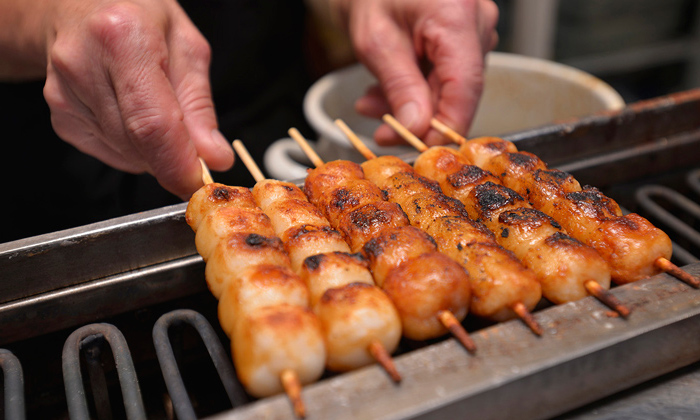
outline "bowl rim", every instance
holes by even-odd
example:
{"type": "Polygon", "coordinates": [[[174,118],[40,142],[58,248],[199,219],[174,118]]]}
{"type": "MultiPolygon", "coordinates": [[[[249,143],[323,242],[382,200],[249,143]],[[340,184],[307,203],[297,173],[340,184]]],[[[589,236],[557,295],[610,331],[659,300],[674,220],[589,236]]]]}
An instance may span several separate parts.
{"type": "MultiPolygon", "coordinates": [[[[485,69],[489,66],[497,66],[503,68],[515,68],[535,73],[554,75],[573,84],[585,87],[588,91],[593,86],[597,96],[601,98],[606,107],[600,110],[612,111],[624,108],[625,102],[621,95],[610,85],[597,77],[575,67],[549,60],[512,53],[492,51],[485,56],[485,69]]],[[[355,63],[348,66],[329,72],[314,82],[305,95],[303,102],[303,112],[307,121],[319,137],[327,137],[337,143],[343,144],[347,143],[341,130],[335,125],[333,120],[323,111],[323,100],[333,86],[349,74],[364,73],[376,81],[376,78],[360,63],[355,63]]]]}

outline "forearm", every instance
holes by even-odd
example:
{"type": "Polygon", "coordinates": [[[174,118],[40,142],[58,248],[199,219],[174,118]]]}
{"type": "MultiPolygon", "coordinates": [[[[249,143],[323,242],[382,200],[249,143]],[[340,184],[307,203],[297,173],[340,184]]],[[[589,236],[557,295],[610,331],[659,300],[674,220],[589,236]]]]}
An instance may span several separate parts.
{"type": "Polygon", "coordinates": [[[45,17],[52,6],[53,0],[0,0],[0,80],[27,80],[43,78],[46,74],[46,26],[45,17]]]}

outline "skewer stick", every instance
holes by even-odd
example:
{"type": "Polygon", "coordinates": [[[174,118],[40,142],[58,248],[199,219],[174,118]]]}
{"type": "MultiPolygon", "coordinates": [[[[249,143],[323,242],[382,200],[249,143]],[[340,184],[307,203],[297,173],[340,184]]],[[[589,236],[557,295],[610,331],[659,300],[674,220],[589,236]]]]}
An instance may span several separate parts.
{"type": "MultiPolygon", "coordinates": [[[[290,369],[285,369],[280,374],[280,379],[286,394],[292,404],[295,415],[299,418],[305,418],[305,406],[301,396],[301,392],[302,386],[296,373],[290,369]]],[[[233,145],[236,152],[254,177],[256,181],[264,180],[264,176],[240,140],[234,140],[233,145]]],[[[207,184],[213,181],[204,161],[200,157],[203,173],[203,181],[207,184]]]]}
{"type": "MultiPolygon", "coordinates": [[[[419,151],[422,152],[428,150],[428,146],[426,145],[391,116],[387,114],[388,115],[384,115],[384,120],[401,136],[419,151]]],[[[511,307],[516,314],[536,335],[541,336],[543,332],[541,327],[534,318],[525,305],[521,302],[516,302],[511,307]]]]}
{"type": "Polygon", "coordinates": [[[452,129],[435,118],[432,118],[430,122],[431,126],[446,137],[455,143],[460,145],[465,143],[467,141],[465,137],[462,136],[454,130],[452,129]]]}
{"type": "Polygon", "coordinates": [[[353,131],[347,126],[345,122],[340,119],[336,119],[334,122],[343,132],[347,137],[355,149],[367,160],[373,159],[377,157],[375,153],[371,151],[353,131]]]}
{"type": "MultiPolygon", "coordinates": [[[[302,386],[295,371],[290,369],[286,369],[281,372],[280,377],[284,390],[292,404],[295,415],[299,418],[305,418],[305,405],[301,397],[301,392],[302,386]]],[[[264,175],[241,141],[237,138],[233,143],[233,147],[240,158],[257,183],[265,178],[264,175]]]]}
{"type": "MultiPolygon", "coordinates": [[[[373,357],[389,375],[397,383],[401,381],[401,377],[396,368],[390,355],[384,347],[382,343],[374,339],[368,347],[368,351],[373,357]]],[[[233,147],[243,163],[253,176],[256,182],[264,180],[265,178],[258,166],[252,158],[243,143],[239,140],[233,141],[233,147]]],[[[304,142],[306,141],[297,130],[294,135],[299,136],[304,142]]]]}
{"type": "MultiPolygon", "coordinates": [[[[584,285],[587,291],[598,299],[603,303],[620,314],[623,317],[627,317],[630,312],[628,308],[623,305],[620,301],[603,288],[596,282],[591,280],[590,280],[584,283],[584,285]]],[[[431,124],[448,137],[454,141],[461,144],[466,141],[466,139],[450,128],[433,118],[431,124]]],[[[516,313],[526,311],[524,306],[516,311],[516,313]]],[[[526,320],[521,316],[526,323],[533,322],[529,320],[526,320]]],[[[397,128],[397,132],[402,135],[403,130],[399,131],[397,128]]],[[[410,141],[413,145],[414,140],[410,141]]]]}
{"type": "MultiPolygon", "coordinates": [[[[464,346],[466,350],[473,354],[476,350],[476,346],[466,330],[451,312],[446,310],[442,310],[436,315],[445,328],[464,346]]],[[[353,131],[341,120],[337,119],[335,123],[346,135],[354,147],[368,160],[373,159],[377,157],[374,153],[370,151],[353,131]]],[[[423,144],[417,137],[414,142],[416,144],[423,144]]],[[[400,124],[394,120],[391,124],[400,124]]]]}
{"type": "Polygon", "coordinates": [[[202,158],[200,156],[199,160],[201,165],[202,173],[202,182],[206,185],[214,182],[210,172],[206,164],[202,158]]]}
{"type": "Polygon", "coordinates": [[[400,123],[392,116],[388,114],[386,114],[381,118],[389,125],[406,141],[420,152],[425,152],[428,148],[421,140],[400,123]]]}
{"type": "Polygon", "coordinates": [[[666,258],[661,257],[654,261],[654,264],[656,267],[671,275],[695,288],[700,288],[700,280],[689,273],[683,270],[674,264],[666,258]]]}
{"type": "Polygon", "coordinates": [[[233,147],[236,152],[239,156],[248,170],[251,174],[256,182],[263,181],[265,177],[254,160],[249,153],[247,149],[239,139],[233,141],[233,147]]]}
{"type": "Polygon", "coordinates": [[[372,356],[382,367],[389,375],[393,381],[397,383],[401,382],[402,378],[395,366],[394,362],[391,356],[387,351],[383,344],[377,340],[373,340],[369,345],[368,350],[372,356]]]}
{"type": "MultiPolygon", "coordinates": [[[[667,259],[662,257],[660,257],[653,262],[655,267],[671,275],[695,288],[700,288],[700,279],[684,271],[667,259]]],[[[454,142],[461,145],[468,140],[455,131],[436,119],[434,117],[431,121],[431,126],[454,142]]],[[[592,294],[597,297],[591,290],[587,290],[592,294]]],[[[609,306],[603,299],[599,298],[602,301],[609,306]]],[[[620,313],[623,317],[627,315],[620,313]]]]}
{"type": "Polygon", "coordinates": [[[440,321],[468,352],[475,353],[477,348],[474,342],[462,325],[453,314],[453,313],[447,310],[441,310],[437,316],[440,321]]]}
{"type": "Polygon", "coordinates": [[[302,387],[296,372],[290,369],[286,369],[281,372],[280,376],[283,387],[288,397],[292,403],[295,415],[299,418],[305,418],[306,414],[306,411],[304,403],[301,397],[301,391],[302,387]]]}
{"type": "Polygon", "coordinates": [[[302,149],[306,156],[311,160],[312,164],[316,167],[322,166],[324,163],[323,161],[316,153],[306,140],[296,128],[293,127],[288,130],[289,135],[297,142],[302,149]]]}
{"type": "Polygon", "coordinates": [[[613,295],[601,287],[599,283],[593,280],[589,280],[584,283],[584,286],[588,292],[604,304],[615,311],[623,317],[627,318],[631,311],[613,295]]]}
{"type": "Polygon", "coordinates": [[[540,337],[543,333],[542,328],[536,320],[535,320],[533,315],[522,302],[516,302],[510,307],[516,314],[530,329],[534,333],[540,337]]]}

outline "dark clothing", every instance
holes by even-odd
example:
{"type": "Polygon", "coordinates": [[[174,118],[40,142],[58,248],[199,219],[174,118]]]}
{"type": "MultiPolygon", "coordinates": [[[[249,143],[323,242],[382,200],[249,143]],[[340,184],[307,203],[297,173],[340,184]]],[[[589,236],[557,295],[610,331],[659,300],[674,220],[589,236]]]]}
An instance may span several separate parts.
{"type": "MultiPolygon", "coordinates": [[[[16,84],[0,83],[0,124],[5,149],[1,175],[5,186],[1,213],[4,224],[0,236],[0,243],[77,226],[180,202],[178,198],[161,188],[152,176],[127,174],[116,170],[80,152],[57,137],[51,127],[49,109],[42,97],[43,81],[16,84]]],[[[302,2],[263,0],[181,0],[182,6],[212,46],[211,78],[213,95],[221,131],[228,140],[241,139],[261,167],[264,150],[274,140],[287,136],[286,130],[295,125],[306,135],[312,136],[302,114],[302,98],[313,79],[303,55],[305,10],[302,2]]],[[[216,181],[234,185],[253,186],[253,180],[242,163],[238,161],[231,171],[212,174],[216,181]]]]}

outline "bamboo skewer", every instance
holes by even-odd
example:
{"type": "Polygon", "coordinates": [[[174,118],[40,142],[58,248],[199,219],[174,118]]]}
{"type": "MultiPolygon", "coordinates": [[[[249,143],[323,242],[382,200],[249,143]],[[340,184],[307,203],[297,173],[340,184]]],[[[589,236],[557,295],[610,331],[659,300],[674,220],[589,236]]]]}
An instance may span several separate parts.
{"type": "Polygon", "coordinates": [[[666,258],[661,257],[654,261],[654,266],[671,275],[695,288],[700,288],[700,279],[683,270],[679,267],[674,264],[666,258]]]}
{"type": "MultiPolygon", "coordinates": [[[[306,418],[305,405],[301,397],[301,392],[302,386],[296,372],[290,369],[285,369],[280,374],[280,378],[283,388],[291,403],[295,414],[299,418],[306,418]]],[[[202,166],[202,180],[205,185],[215,182],[214,181],[206,164],[202,158],[199,158],[202,166]]],[[[243,154],[238,150],[236,150],[242,159],[244,159],[243,154]]],[[[250,159],[250,155],[244,150],[247,155],[247,158],[250,159]]]]}
{"type": "MultiPolygon", "coordinates": [[[[469,352],[474,353],[476,350],[476,345],[461,324],[450,311],[444,310],[437,314],[440,321],[450,332],[469,352]]],[[[373,159],[377,157],[345,123],[341,119],[336,119],[335,123],[343,132],[348,138],[354,147],[368,160],[373,159]]]]}
{"type": "Polygon", "coordinates": [[[316,167],[322,166],[324,163],[322,159],[318,155],[308,143],[301,134],[296,128],[293,127],[288,130],[289,135],[298,143],[300,147],[308,158],[310,159],[312,164],[316,167]],[[299,139],[304,139],[300,143],[299,139]]]}
{"type": "Polygon", "coordinates": [[[431,126],[446,137],[455,143],[460,145],[465,143],[467,141],[465,137],[462,136],[454,130],[449,127],[433,117],[430,122],[431,126]]]}
{"type": "MultiPolygon", "coordinates": [[[[476,346],[467,332],[454,316],[451,312],[445,310],[438,314],[438,318],[445,328],[447,328],[470,353],[476,352],[476,346]]],[[[305,150],[310,149],[315,157],[309,156],[316,167],[323,165],[323,161],[318,156],[309,146],[306,140],[295,128],[289,130],[290,136],[305,150]]],[[[360,153],[368,153],[365,157],[369,156],[376,157],[367,147],[361,147],[360,153]]],[[[347,130],[351,132],[349,128],[344,123],[338,124],[341,130],[347,130]]],[[[353,138],[362,143],[360,139],[353,133],[353,138]]]]}
{"type": "MultiPolygon", "coordinates": [[[[676,265],[664,257],[660,257],[653,262],[655,267],[695,288],[700,288],[700,279],[686,272],[676,265]]],[[[434,118],[430,120],[431,126],[456,144],[461,145],[465,143],[467,139],[449,127],[438,120],[434,118]]]]}
{"type": "Polygon", "coordinates": [[[584,286],[590,294],[623,317],[626,318],[630,315],[630,310],[613,295],[607,290],[603,289],[599,283],[593,280],[589,280],[584,283],[584,286]]]}
{"type": "MultiPolygon", "coordinates": [[[[625,306],[614,296],[608,291],[604,289],[596,281],[590,280],[583,284],[587,291],[601,302],[618,313],[620,315],[625,318],[629,316],[630,310],[625,306]]],[[[396,125],[402,129],[402,131],[397,131],[403,136],[402,132],[406,132],[409,134],[405,138],[411,145],[421,145],[417,149],[422,152],[427,150],[427,146],[418,138],[403,127],[392,117],[387,115],[384,120],[393,127],[396,125]]],[[[466,140],[455,131],[451,129],[434,118],[430,123],[443,134],[449,133],[448,137],[459,144],[463,144],[466,140]]],[[[518,313],[526,308],[512,308],[518,313]]],[[[526,323],[531,321],[523,319],[526,323]]]]}
{"type": "MultiPolygon", "coordinates": [[[[368,351],[373,357],[387,373],[395,383],[401,382],[402,378],[395,366],[391,356],[381,342],[374,340],[369,345],[368,351]]],[[[243,144],[240,140],[234,140],[233,145],[234,149],[246,167],[253,176],[256,182],[266,179],[262,172],[243,144]]],[[[318,160],[321,159],[317,156],[318,160]]]]}
{"type": "Polygon", "coordinates": [[[202,181],[205,185],[210,184],[214,182],[210,172],[206,164],[202,158],[200,156],[199,160],[201,165],[202,173],[202,181]]]}
{"type": "Polygon", "coordinates": [[[296,373],[290,369],[286,369],[281,372],[280,377],[285,392],[292,403],[295,415],[299,418],[306,418],[306,409],[301,394],[302,386],[296,373]]]}
{"type": "Polygon", "coordinates": [[[428,148],[428,146],[401,124],[392,116],[386,113],[382,118],[384,122],[385,122],[390,126],[406,141],[413,147],[420,152],[425,152],[428,148]]]}
{"type": "MultiPolygon", "coordinates": [[[[413,147],[421,153],[426,151],[430,148],[426,144],[406,128],[392,116],[388,114],[385,114],[382,119],[390,126],[406,141],[413,147]]],[[[537,323],[533,316],[527,309],[525,305],[520,302],[516,302],[510,307],[514,312],[536,335],[541,336],[543,333],[541,326],[537,323]]]]}

